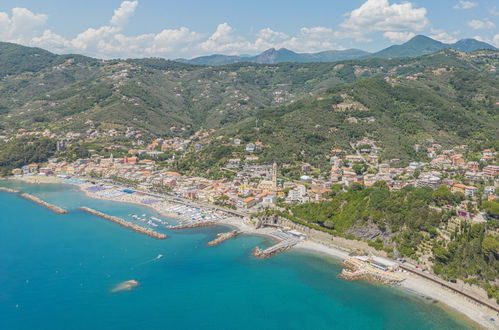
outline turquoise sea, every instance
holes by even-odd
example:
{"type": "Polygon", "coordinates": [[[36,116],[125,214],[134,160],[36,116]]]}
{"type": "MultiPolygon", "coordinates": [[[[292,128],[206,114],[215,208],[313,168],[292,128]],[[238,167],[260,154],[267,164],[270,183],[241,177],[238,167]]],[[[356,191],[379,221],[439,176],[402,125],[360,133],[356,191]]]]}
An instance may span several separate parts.
{"type": "Polygon", "coordinates": [[[11,194],[0,192],[0,329],[315,329],[459,329],[472,328],[469,324],[430,301],[398,289],[359,282],[349,282],[336,278],[342,267],[334,259],[302,251],[290,251],[270,259],[261,260],[251,257],[251,248],[272,243],[265,237],[243,235],[215,247],[207,247],[206,243],[225,228],[205,228],[166,232],[172,237],[166,240],[156,240],[77,210],[81,206],[88,206],[107,213],[128,218],[130,213],[155,215],[149,208],[86,198],[74,185],[32,185],[14,182],[0,182],[4,186],[14,187],[31,193],[70,210],[70,214],[58,215],[38,205],[11,194]],[[141,284],[134,291],[114,293],[109,292],[118,283],[135,278],[141,284]],[[158,254],[163,254],[164,258],[151,262],[158,254]]]}

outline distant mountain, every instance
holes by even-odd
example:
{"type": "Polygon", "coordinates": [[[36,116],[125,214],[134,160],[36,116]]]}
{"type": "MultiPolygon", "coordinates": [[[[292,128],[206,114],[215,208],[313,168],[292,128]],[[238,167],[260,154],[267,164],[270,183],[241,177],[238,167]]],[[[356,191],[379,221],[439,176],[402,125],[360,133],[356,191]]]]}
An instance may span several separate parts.
{"type": "Polygon", "coordinates": [[[486,49],[497,50],[497,48],[487,43],[479,41],[475,39],[463,39],[451,45],[453,49],[454,49],[465,52],[469,52],[474,51],[480,49],[486,49]]]}
{"type": "Polygon", "coordinates": [[[284,48],[277,50],[275,48],[271,48],[256,56],[232,56],[216,54],[214,55],[198,57],[193,59],[177,59],[176,61],[184,63],[200,65],[223,65],[241,62],[245,62],[267,64],[272,64],[288,62],[302,63],[317,62],[332,62],[336,61],[357,59],[369,55],[370,53],[357,49],[325,51],[316,53],[297,53],[284,48]]]}
{"type": "Polygon", "coordinates": [[[199,65],[224,65],[236,63],[244,61],[246,57],[236,56],[230,56],[218,54],[203,56],[194,58],[190,60],[184,59],[176,59],[175,61],[183,63],[199,65]]]}
{"type": "Polygon", "coordinates": [[[28,47],[13,43],[4,42],[0,42],[0,78],[9,75],[13,75],[25,72],[30,72],[34,73],[64,62],[69,59],[77,60],[83,63],[95,63],[99,60],[80,55],[57,55],[43,49],[34,47],[28,47]]]}
{"type": "Polygon", "coordinates": [[[474,39],[464,39],[452,44],[447,44],[422,35],[418,35],[401,45],[394,45],[373,54],[369,55],[369,57],[384,58],[411,57],[415,57],[433,53],[446,48],[467,52],[474,51],[480,49],[487,49],[498,50],[494,46],[474,39]]]}

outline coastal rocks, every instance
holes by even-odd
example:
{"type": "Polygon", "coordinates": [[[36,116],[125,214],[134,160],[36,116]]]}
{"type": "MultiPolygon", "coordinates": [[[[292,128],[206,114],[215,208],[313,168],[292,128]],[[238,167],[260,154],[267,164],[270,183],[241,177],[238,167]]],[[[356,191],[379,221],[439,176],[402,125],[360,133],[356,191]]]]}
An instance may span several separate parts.
{"type": "Polygon", "coordinates": [[[382,270],[385,266],[380,266],[375,263],[370,263],[368,259],[363,259],[355,257],[350,257],[352,258],[345,259],[342,264],[345,267],[339,275],[340,278],[351,281],[358,280],[383,283],[389,285],[399,285],[404,279],[390,271],[382,270]]]}
{"type": "Polygon", "coordinates": [[[365,239],[373,241],[379,238],[383,240],[387,239],[391,236],[389,232],[380,230],[376,224],[370,223],[363,226],[356,227],[348,230],[344,233],[353,235],[359,239],[365,239]]]}
{"type": "Polygon", "coordinates": [[[219,233],[215,239],[207,243],[208,246],[212,246],[217,245],[231,238],[235,237],[241,233],[241,232],[237,230],[235,230],[225,233],[219,233]]]}
{"type": "Polygon", "coordinates": [[[139,286],[139,282],[135,280],[129,280],[121,283],[111,290],[112,293],[116,293],[126,291],[130,291],[138,286],[139,286]]]}
{"type": "Polygon", "coordinates": [[[144,234],[157,239],[165,239],[169,237],[165,234],[159,233],[151,229],[142,227],[132,223],[125,221],[125,220],[115,216],[111,216],[106,214],[87,207],[81,207],[80,210],[89,213],[118,224],[126,228],[128,228],[140,233],[144,234]]]}
{"type": "Polygon", "coordinates": [[[69,213],[68,211],[62,208],[44,201],[41,199],[35,196],[31,195],[27,193],[24,193],[19,196],[32,201],[47,208],[56,213],[61,214],[65,214],[69,213]]]}

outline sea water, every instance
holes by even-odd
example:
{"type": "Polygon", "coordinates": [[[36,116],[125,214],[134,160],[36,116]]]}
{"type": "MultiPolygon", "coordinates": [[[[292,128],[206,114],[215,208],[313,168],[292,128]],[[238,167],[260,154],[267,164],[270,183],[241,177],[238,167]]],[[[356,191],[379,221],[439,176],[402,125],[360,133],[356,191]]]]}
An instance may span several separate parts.
{"type": "Polygon", "coordinates": [[[161,217],[149,208],[88,198],[73,185],[33,185],[11,181],[0,184],[23,190],[69,210],[70,214],[58,215],[41,206],[12,194],[0,192],[0,329],[457,329],[472,328],[469,324],[435,304],[400,289],[360,282],[347,282],[337,277],[342,268],[339,262],[329,257],[301,251],[289,251],[269,259],[258,259],[251,256],[253,247],[271,244],[270,239],[259,236],[242,235],[214,247],[205,245],[219,232],[226,231],[222,226],[174,231],[160,229],[171,237],[165,240],[157,240],[78,210],[82,205],[128,219],[133,214],[161,217]],[[112,293],[112,289],[121,283],[133,279],[141,284],[131,291],[112,293]],[[164,255],[162,259],[152,260],[160,254],[164,255]]]}

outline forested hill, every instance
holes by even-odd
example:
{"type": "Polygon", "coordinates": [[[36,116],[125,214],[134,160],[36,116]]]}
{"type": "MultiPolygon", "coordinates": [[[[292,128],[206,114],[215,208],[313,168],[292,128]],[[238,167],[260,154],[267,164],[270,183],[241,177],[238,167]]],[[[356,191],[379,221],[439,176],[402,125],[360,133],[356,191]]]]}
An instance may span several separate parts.
{"type": "MultiPolygon", "coordinates": [[[[331,88],[324,93],[303,99],[288,105],[260,111],[253,117],[225,128],[220,134],[229,137],[241,139],[243,143],[259,141],[264,145],[259,155],[262,161],[276,161],[293,163],[303,161],[327,168],[329,151],[335,147],[351,152],[350,142],[367,137],[377,142],[378,147],[383,148],[382,159],[387,160],[399,158],[403,164],[415,160],[425,160],[425,155],[415,153],[414,144],[430,140],[445,146],[468,144],[499,148],[499,84],[496,73],[489,75],[471,67],[449,66],[451,58],[438,69],[428,67],[416,74],[394,75],[399,78],[369,78],[331,88]],[[258,118],[258,129],[254,128],[258,118]]],[[[202,164],[215,165],[223,154],[208,148],[194,157],[204,160],[202,164]]],[[[420,59],[419,66],[424,67],[422,60],[428,61],[446,54],[420,59]]],[[[190,159],[191,165],[196,164],[197,159],[190,159]]],[[[446,58],[439,58],[438,63],[444,63],[446,58]]],[[[403,65],[399,70],[411,70],[403,65]]]]}
{"type": "Polygon", "coordinates": [[[447,50],[417,58],[355,60],[331,63],[235,64],[215,67],[191,65],[160,59],[117,60],[103,61],[77,55],[58,56],[40,49],[2,43],[0,47],[0,128],[9,131],[20,129],[50,129],[55,132],[86,131],[89,119],[104,129],[124,130],[128,125],[150,136],[167,136],[173,134],[189,134],[201,127],[218,128],[241,121],[269,108],[288,104],[311,95],[317,95],[332,87],[368,78],[404,77],[444,67],[454,70],[465,70],[471,74],[495,79],[496,72],[492,69],[497,65],[497,51],[477,51],[473,53],[463,53],[447,50]],[[172,133],[172,127],[176,128],[177,132],[172,133]]]}

